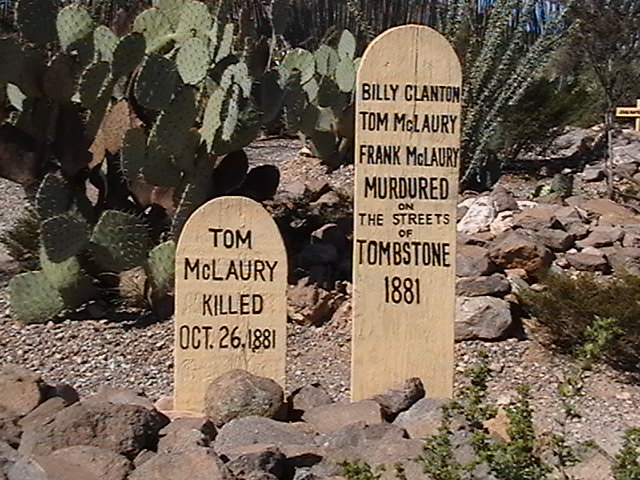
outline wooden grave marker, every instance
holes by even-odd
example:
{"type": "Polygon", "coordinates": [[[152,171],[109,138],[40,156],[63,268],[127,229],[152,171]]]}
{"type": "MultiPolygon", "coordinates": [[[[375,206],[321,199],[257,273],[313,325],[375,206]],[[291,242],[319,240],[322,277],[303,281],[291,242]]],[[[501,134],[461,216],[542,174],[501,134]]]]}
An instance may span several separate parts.
{"type": "Polygon", "coordinates": [[[213,379],[229,370],[240,368],[257,375],[271,378],[285,387],[287,259],[284,246],[278,229],[271,217],[258,202],[243,197],[221,197],[213,200],[198,208],[186,222],[178,243],[176,254],[175,317],[175,376],[174,409],[202,413],[206,388],[213,379]]]}
{"type": "Polygon", "coordinates": [[[616,116],[619,117],[635,118],[635,130],[640,132],[640,99],[637,100],[636,107],[616,107],[616,116]]]}
{"type": "Polygon", "coordinates": [[[428,27],[409,25],[390,29],[375,39],[363,54],[356,81],[356,116],[354,238],[354,309],[351,389],[353,400],[359,400],[384,391],[411,377],[420,377],[430,397],[451,397],[453,385],[453,355],[455,302],[456,206],[460,157],[461,71],[459,61],[453,49],[444,37],[428,27]]]}

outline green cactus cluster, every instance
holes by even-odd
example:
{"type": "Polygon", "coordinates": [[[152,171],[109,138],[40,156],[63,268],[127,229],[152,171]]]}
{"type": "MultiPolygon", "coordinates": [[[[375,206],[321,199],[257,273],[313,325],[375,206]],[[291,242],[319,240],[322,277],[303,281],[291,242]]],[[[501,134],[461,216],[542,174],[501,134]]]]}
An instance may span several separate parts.
{"type": "Polygon", "coordinates": [[[316,154],[327,164],[334,167],[340,164],[349,153],[353,144],[353,119],[354,113],[353,94],[357,69],[359,59],[355,58],[356,40],[348,30],[344,30],[339,39],[336,48],[322,43],[314,53],[298,47],[287,53],[276,75],[269,79],[269,85],[263,84],[264,88],[272,91],[263,95],[268,99],[277,91],[281,92],[287,127],[291,130],[300,132],[305,135],[316,154]]]}
{"type": "Polygon", "coordinates": [[[229,193],[248,194],[260,200],[276,191],[277,174],[259,188],[244,182],[249,176],[248,160],[241,149],[256,137],[264,118],[253,92],[260,79],[250,76],[247,64],[258,64],[264,59],[248,58],[236,49],[236,27],[231,23],[219,22],[206,4],[196,0],[155,0],[134,19],[130,31],[119,35],[106,26],[96,25],[88,11],[78,3],[59,8],[41,0],[17,0],[15,18],[19,35],[0,39],[0,87],[8,103],[0,131],[0,175],[23,184],[34,205],[40,232],[37,270],[17,275],[11,282],[11,306],[23,322],[41,322],[98,295],[109,295],[121,274],[142,267],[148,279],[150,304],[163,303],[171,295],[175,241],[186,219],[198,206],[215,196],[229,193]]]}

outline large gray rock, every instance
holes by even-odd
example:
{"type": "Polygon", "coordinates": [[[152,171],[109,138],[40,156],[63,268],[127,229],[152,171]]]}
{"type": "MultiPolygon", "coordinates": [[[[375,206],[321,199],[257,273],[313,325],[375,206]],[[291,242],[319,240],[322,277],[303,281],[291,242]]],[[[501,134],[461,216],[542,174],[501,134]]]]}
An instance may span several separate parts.
{"type": "Polygon", "coordinates": [[[497,213],[508,211],[519,211],[520,209],[514,196],[501,185],[496,185],[490,194],[490,196],[493,200],[495,209],[497,213]]]}
{"type": "Polygon", "coordinates": [[[555,252],[564,252],[574,246],[574,236],[566,231],[558,229],[545,228],[535,232],[535,237],[547,247],[555,252]]]}
{"type": "Polygon", "coordinates": [[[23,458],[14,464],[12,466],[7,473],[7,480],[101,480],[100,476],[82,467],[75,465],[63,459],[46,456],[32,458],[23,458]]]}
{"type": "Polygon", "coordinates": [[[489,252],[490,258],[498,265],[504,269],[509,269],[522,268],[530,275],[534,277],[542,275],[545,273],[553,260],[553,254],[540,242],[536,240],[531,236],[521,231],[507,231],[496,238],[492,243],[489,252]]]}
{"type": "Polygon", "coordinates": [[[335,292],[329,292],[320,287],[316,284],[311,282],[309,278],[303,278],[298,281],[296,285],[289,286],[287,294],[288,306],[288,318],[295,322],[306,325],[321,325],[328,321],[336,310],[342,304],[342,299],[336,297],[335,292]]]}
{"type": "Polygon", "coordinates": [[[473,296],[502,296],[510,292],[511,288],[510,284],[505,275],[500,273],[495,273],[489,276],[482,276],[473,278],[458,278],[456,282],[456,295],[472,297],[473,296]]]}
{"type": "Polygon", "coordinates": [[[210,446],[216,435],[217,431],[213,423],[205,417],[183,417],[175,419],[160,431],[160,437],[158,447],[158,452],[174,452],[196,447],[206,447],[210,446]]]}
{"type": "Polygon", "coordinates": [[[124,480],[132,469],[132,463],[124,456],[103,448],[81,445],[59,449],[45,457],[56,460],[60,460],[68,463],[75,469],[85,470],[100,480],[124,480]]]}
{"type": "Polygon", "coordinates": [[[458,246],[457,252],[456,275],[462,277],[475,277],[489,274],[495,270],[495,265],[489,256],[489,251],[487,248],[477,245],[463,244],[458,246]]]}
{"type": "Polygon", "coordinates": [[[14,447],[18,446],[23,429],[19,424],[19,419],[15,413],[10,411],[4,410],[0,407],[0,442],[5,442],[14,447]]]}
{"type": "Polygon", "coordinates": [[[540,206],[524,210],[513,217],[513,228],[521,228],[529,230],[539,230],[547,228],[558,228],[562,226],[555,216],[555,212],[559,207],[548,205],[542,205],[540,206]]]}
{"type": "Polygon", "coordinates": [[[14,364],[6,364],[0,367],[0,410],[4,410],[13,412],[18,416],[24,416],[39,405],[45,398],[45,394],[47,387],[38,374],[36,374],[24,368],[14,364]]]}
{"type": "Polygon", "coordinates": [[[272,418],[280,411],[283,405],[284,397],[282,387],[270,379],[256,376],[244,370],[235,369],[219,376],[210,383],[206,390],[204,412],[214,425],[220,426],[236,418],[251,416],[260,416],[272,418]]]}
{"type": "Polygon", "coordinates": [[[587,237],[575,243],[578,248],[597,247],[595,248],[609,246],[616,244],[621,244],[624,236],[624,231],[621,227],[603,226],[598,226],[593,228],[587,237]]]}
{"type": "Polygon", "coordinates": [[[271,444],[280,447],[284,445],[313,445],[313,435],[304,430],[304,424],[290,424],[263,417],[252,416],[234,419],[223,426],[219,431],[214,443],[214,449],[220,455],[225,455],[230,451],[239,447],[258,444],[271,444]]]}
{"type": "Polygon", "coordinates": [[[442,411],[442,406],[446,404],[449,400],[445,399],[431,398],[425,398],[418,401],[408,410],[398,415],[393,424],[406,430],[410,438],[415,439],[423,439],[438,433],[438,428],[441,424],[443,418],[442,411]]]}
{"type": "Polygon", "coordinates": [[[361,421],[367,424],[375,424],[383,422],[381,407],[377,402],[370,400],[355,402],[339,402],[327,405],[316,407],[305,412],[302,418],[306,422],[312,426],[317,433],[327,433],[336,430],[353,423],[361,421]]]}
{"type": "Polygon", "coordinates": [[[402,428],[392,424],[384,423],[369,425],[362,421],[345,426],[339,429],[316,437],[316,444],[324,449],[328,456],[334,456],[331,451],[342,450],[348,448],[355,448],[363,446],[372,441],[391,441],[403,439],[407,436],[406,431],[402,428]]]}
{"type": "Polygon", "coordinates": [[[388,421],[393,421],[398,414],[410,408],[416,402],[425,396],[425,390],[422,382],[419,378],[415,377],[407,380],[401,385],[386,392],[374,396],[371,399],[380,405],[383,417],[388,421]]]}
{"type": "Polygon", "coordinates": [[[152,410],[136,405],[114,404],[106,402],[89,404],[77,403],[66,408],[59,412],[49,421],[25,429],[18,451],[24,455],[47,455],[59,449],[79,445],[88,445],[108,449],[132,459],[143,449],[155,450],[158,440],[158,432],[170,422],[168,418],[156,410],[152,410]]]}
{"type": "Polygon", "coordinates": [[[495,340],[503,337],[512,323],[512,318],[509,303],[496,297],[484,297],[457,297],[456,302],[455,339],[458,341],[476,339],[495,340]]]}
{"type": "Polygon", "coordinates": [[[592,247],[590,247],[580,252],[568,253],[565,256],[566,261],[574,268],[578,270],[596,272],[607,272],[610,267],[608,260],[603,253],[592,247]]]}
{"type": "Polygon", "coordinates": [[[141,465],[129,475],[129,480],[233,480],[234,477],[217,455],[211,449],[195,448],[180,452],[158,453],[141,465]]]}
{"type": "Polygon", "coordinates": [[[278,448],[272,445],[252,445],[235,448],[226,452],[225,457],[229,460],[226,464],[227,468],[238,478],[245,478],[255,472],[264,472],[273,475],[277,478],[281,478],[285,475],[286,463],[286,457],[278,448]]]}
{"type": "Polygon", "coordinates": [[[326,391],[317,386],[308,385],[300,388],[293,392],[290,397],[288,402],[289,406],[289,418],[293,420],[299,420],[306,411],[312,408],[333,403],[332,399],[326,391]]]}
{"type": "Polygon", "coordinates": [[[612,268],[615,273],[621,275],[625,274],[640,275],[640,247],[624,247],[622,248],[611,248],[611,252],[607,252],[606,256],[612,268]]]}
{"type": "Polygon", "coordinates": [[[497,213],[493,198],[489,196],[481,196],[473,200],[469,206],[467,211],[457,224],[457,231],[469,235],[473,235],[488,230],[497,213]]]}

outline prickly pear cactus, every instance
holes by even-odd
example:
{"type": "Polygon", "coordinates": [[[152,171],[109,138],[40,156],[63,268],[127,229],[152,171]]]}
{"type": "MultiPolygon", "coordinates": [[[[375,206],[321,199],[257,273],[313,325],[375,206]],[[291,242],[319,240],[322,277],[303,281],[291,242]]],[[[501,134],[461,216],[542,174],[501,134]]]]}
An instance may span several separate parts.
{"type": "Polygon", "coordinates": [[[63,50],[67,50],[71,45],[78,41],[83,39],[88,36],[93,32],[94,24],[90,14],[82,5],[69,5],[60,10],[57,15],[56,24],[59,39],[63,50]]]}
{"type": "Polygon", "coordinates": [[[91,235],[91,250],[97,264],[107,271],[118,272],[143,264],[150,246],[148,227],[137,216],[114,210],[107,210],[102,214],[91,235]]]}
{"type": "Polygon", "coordinates": [[[57,36],[56,28],[55,24],[57,11],[54,1],[30,0],[19,0],[15,5],[15,23],[23,37],[32,42],[40,46],[44,46],[55,41],[57,36]]]}
{"type": "Polygon", "coordinates": [[[23,323],[41,323],[46,321],[60,313],[65,307],[64,301],[60,293],[51,283],[42,271],[36,271],[19,274],[12,278],[9,285],[11,310],[23,323]]]}

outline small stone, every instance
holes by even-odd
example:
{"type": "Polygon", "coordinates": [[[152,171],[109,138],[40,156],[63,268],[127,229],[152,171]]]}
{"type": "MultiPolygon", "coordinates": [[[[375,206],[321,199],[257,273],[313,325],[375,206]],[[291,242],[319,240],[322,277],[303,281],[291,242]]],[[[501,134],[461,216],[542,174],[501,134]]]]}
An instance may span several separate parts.
{"type": "Polygon", "coordinates": [[[289,398],[289,415],[291,420],[299,420],[306,411],[316,407],[333,403],[332,399],[326,391],[317,386],[304,386],[294,391],[289,398]]]}
{"type": "Polygon", "coordinates": [[[384,393],[373,396],[371,399],[380,405],[383,417],[388,421],[393,421],[399,413],[408,409],[417,401],[424,397],[425,391],[422,381],[419,378],[415,377],[409,379],[402,385],[396,388],[393,388],[384,393]]]}
{"type": "Polygon", "coordinates": [[[511,325],[512,319],[510,308],[508,302],[494,297],[457,297],[456,304],[455,337],[456,341],[476,339],[494,340],[502,338],[511,325]]]}
{"type": "Polygon", "coordinates": [[[305,412],[303,416],[304,421],[313,426],[316,432],[321,433],[326,433],[336,430],[350,424],[362,421],[368,424],[382,423],[382,418],[381,407],[376,401],[369,400],[350,403],[342,402],[316,407],[305,412]]]}
{"type": "Polygon", "coordinates": [[[502,296],[510,292],[511,288],[509,283],[505,275],[500,273],[495,273],[489,276],[482,276],[474,278],[458,278],[456,282],[456,295],[472,297],[477,296],[502,296]]]}

